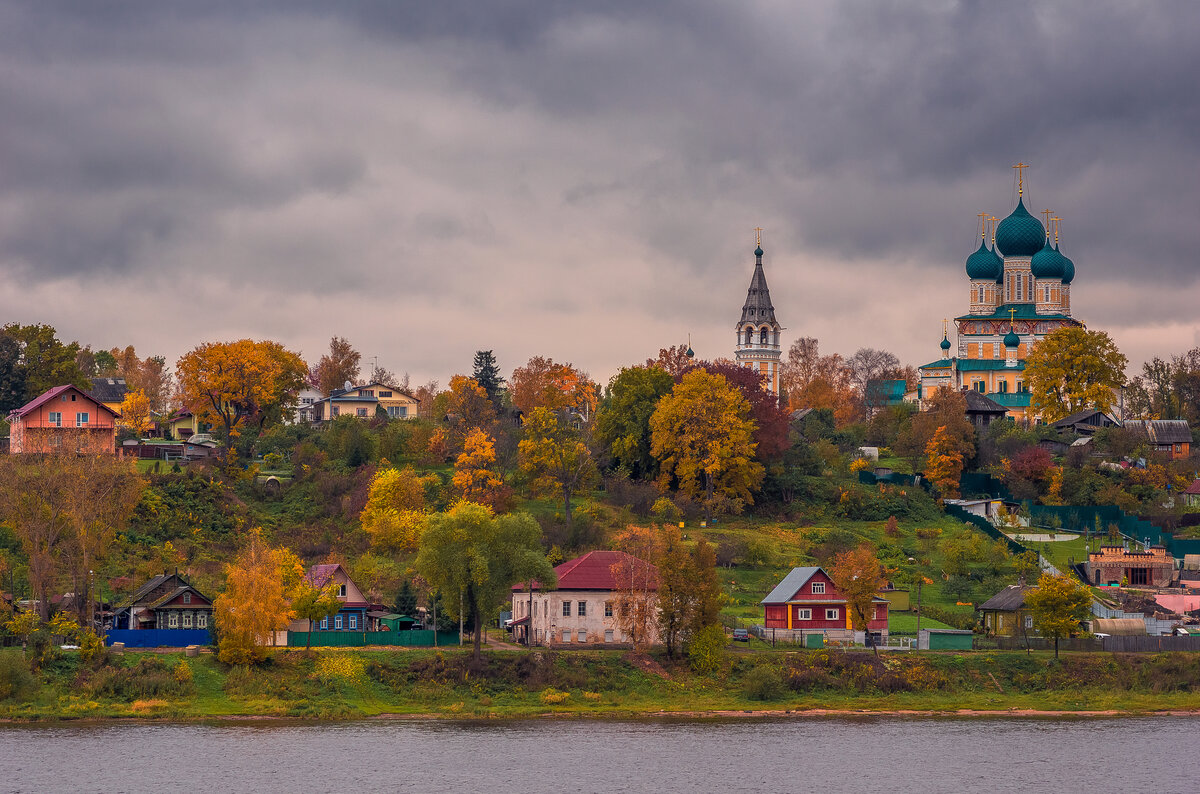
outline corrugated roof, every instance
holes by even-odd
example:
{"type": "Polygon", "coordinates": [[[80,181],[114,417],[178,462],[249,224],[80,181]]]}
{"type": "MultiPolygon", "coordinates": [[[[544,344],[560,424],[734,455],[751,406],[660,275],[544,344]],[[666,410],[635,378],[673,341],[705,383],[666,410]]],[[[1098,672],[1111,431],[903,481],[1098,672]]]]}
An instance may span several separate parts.
{"type": "Polygon", "coordinates": [[[1031,586],[1010,585],[979,606],[978,610],[1014,611],[1024,606],[1025,597],[1027,593],[1037,588],[1031,586]]]}
{"type": "Polygon", "coordinates": [[[822,570],[819,566],[794,567],[775,588],[762,600],[759,604],[774,604],[785,603],[791,599],[814,575],[822,570]]]}
{"type": "Polygon", "coordinates": [[[125,378],[93,378],[91,382],[91,388],[88,393],[94,399],[100,402],[110,402],[119,403],[123,401],[127,391],[127,386],[125,378]]]}
{"type": "Polygon", "coordinates": [[[1010,392],[1008,393],[990,393],[986,396],[994,402],[1000,405],[1008,408],[1021,407],[1029,407],[1031,404],[1031,394],[1028,392],[1010,392]]]}
{"type": "Polygon", "coordinates": [[[1091,632],[1096,633],[1102,633],[1114,636],[1135,636],[1148,634],[1144,619],[1130,618],[1098,618],[1091,621],[1091,632]]]}
{"type": "Polygon", "coordinates": [[[975,390],[968,389],[964,393],[968,412],[993,413],[1006,413],[1007,411],[1003,405],[975,390]]]}
{"type": "MultiPolygon", "coordinates": [[[[1187,489],[1182,493],[1190,495],[1200,495],[1200,479],[1195,479],[1187,489]]],[[[1185,559],[1188,556],[1200,556],[1200,555],[1185,555],[1185,559]]]]}
{"type": "Polygon", "coordinates": [[[1025,362],[1019,359],[1014,367],[1007,367],[1005,359],[957,359],[957,369],[961,372],[1002,370],[1023,371],[1025,367],[1025,362]]]}
{"type": "Polygon", "coordinates": [[[1159,444],[1191,443],[1192,439],[1191,430],[1186,420],[1128,420],[1124,422],[1123,427],[1147,437],[1152,443],[1159,444]]]}
{"type": "Polygon", "coordinates": [[[340,566],[340,564],[320,564],[311,566],[305,576],[305,580],[312,586],[319,589],[324,587],[331,581],[334,574],[340,566]]]}
{"type": "MultiPolygon", "coordinates": [[[[624,563],[641,569],[646,575],[648,583],[647,589],[657,590],[658,574],[656,567],[640,559],[621,551],[607,551],[599,550],[590,552],[556,566],[557,590],[603,590],[614,591],[621,588],[613,571],[614,566],[624,563]]],[[[526,582],[519,582],[511,587],[514,592],[526,590],[526,582]]],[[[532,584],[534,590],[541,590],[541,584],[535,580],[532,584]]]]}

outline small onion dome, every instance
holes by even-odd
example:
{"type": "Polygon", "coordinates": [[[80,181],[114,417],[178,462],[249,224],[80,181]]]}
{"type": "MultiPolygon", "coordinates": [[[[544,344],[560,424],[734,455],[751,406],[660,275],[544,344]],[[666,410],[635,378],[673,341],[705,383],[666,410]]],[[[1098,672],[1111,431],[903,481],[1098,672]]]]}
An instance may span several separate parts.
{"type": "Polygon", "coordinates": [[[754,254],[757,258],[761,258],[763,255],[763,251],[760,245],[755,248],[754,254]]]}
{"type": "Polygon", "coordinates": [[[1061,279],[1064,274],[1064,257],[1052,247],[1048,239],[1041,250],[1034,254],[1031,260],[1031,270],[1033,277],[1041,279],[1061,279]]]}
{"type": "Polygon", "coordinates": [[[1004,256],[1032,256],[1042,248],[1045,240],[1045,230],[1040,221],[1029,214],[1023,204],[1023,199],[1019,199],[1017,208],[998,225],[996,233],[996,244],[1004,256]]]}
{"type": "Polygon", "coordinates": [[[994,243],[990,251],[990,252],[995,259],[997,264],[996,277],[996,283],[1002,285],[1004,284],[1004,278],[1003,259],[996,250],[994,243]]]}
{"type": "Polygon", "coordinates": [[[1000,275],[1002,270],[1002,264],[987,248],[982,241],[979,248],[966,259],[966,271],[969,278],[976,279],[996,280],[1000,275]]]}
{"type": "Polygon", "coordinates": [[[694,358],[695,354],[693,350],[689,346],[686,351],[685,354],[689,359],[694,358]]]}
{"type": "Polygon", "coordinates": [[[1011,327],[1010,330],[1003,339],[1003,342],[1006,348],[1017,348],[1020,344],[1020,338],[1011,327]]]}
{"type": "Polygon", "coordinates": [[[945,335],[942,341],[941,340],[940,346],[943,351],[947,351],[951,349],[951,344],[945,335]]]}
{"type": "MultiPolygon", "coordinates": [[[[1063,261],[1063,268],[1062,283],[1069,285],[1073,280],[1075,273],[1075,267],[1072,260],[1064,255],[1060,255],[1063,261]]],[[[1059,252],[1057,243],[1055,246],[1055,253],[1059,252]]]]}

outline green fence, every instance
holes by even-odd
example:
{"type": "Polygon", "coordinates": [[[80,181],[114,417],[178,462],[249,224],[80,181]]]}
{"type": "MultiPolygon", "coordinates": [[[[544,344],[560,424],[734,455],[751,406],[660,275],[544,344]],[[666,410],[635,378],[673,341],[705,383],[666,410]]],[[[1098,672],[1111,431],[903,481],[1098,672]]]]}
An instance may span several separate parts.
{"type": "Polygon", "coordinates": [[[1005,535],[991,523],[983,517],[970,513],[957,505],[947,504],[943,506],[946,514],[972,525],[991,538],[1004,541],[1012,554],[1019,554],[1027,550],[1022,544],[1005,535]]]}
{"type": "MultiPolygon", "coordinates": [[[[348,631],[320,631],[312,632],[311,647],[354,647],[377,646],[416,647],[431,647],[435,645],[435,632],[431,630],[413,630],[407,631],[354,632],[348,631]]],[[[440,647],[459,645],[459,635],[456,631],[437,631],[436,636],[436,645],[440,647]]],[[[288,631],[288,647],[305,647],[308,642],[308,632],[288,631]]]]}
{"type": "Polygon", "coordinates": [[[1200,554],[1200,539],[1176,539],[1174,535],[1149,522],[1123,512],[1120,508],[1111,505],[1099,506],[1052,506],[1030,505],[1030,524],[1036,527],[1058,526],[1064,529],[1078,532],[1099,531],[1106,534],[1110,526],[1115,525],[1121,534],[1141,542],[1163,545],[1173,556],[1181,558],[1186,554],[1200,554]]]}

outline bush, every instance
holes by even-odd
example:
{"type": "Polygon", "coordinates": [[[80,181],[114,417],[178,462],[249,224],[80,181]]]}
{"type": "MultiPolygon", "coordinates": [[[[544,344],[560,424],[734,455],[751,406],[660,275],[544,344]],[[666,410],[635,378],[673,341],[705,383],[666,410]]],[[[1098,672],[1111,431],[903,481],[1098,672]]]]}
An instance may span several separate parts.
{"type": "Polygon", "coordinates": [[[32,675],[24,658],[13,652],[0,652],[0,701],[9,700],[23,700],[32,696],[37,690],[39,685],[37,679],[32,675]]]}
{"type": "Polygon", "coordinates": [[[772,701],[780,699],[785,693],[786,688],[779,672],[768,666],[759,666],[751,670],[743,679],[743,693],[749,699],[759,701],[772,701]]]}
{"type": "Polygon", "coordinates": [[[723,628],[718,625],[704,627],[688,641],[686,652],[692,668],[695,672],[704,675],[714,675],[721,671],[724,666],[725,650],[727,643],[727,639],[723,628]]]}
{"type": "Polygon", "coordinates": [[[571,693],[558,690],[553,687],[548,687],[542,693],[540,697],[542,703],[546,705],[560,705],[569,701],[571,693]]]}
{"type": "Polygon", "coordinates": [[[144,657],[131,667],[102,667],[83,682],[83,688],[93,696],[101,696],[131,702],[138,699],[187,694],[191,689],[191,682],[183,683],[177,679],[174,669],[159,657],[144,657]]]}

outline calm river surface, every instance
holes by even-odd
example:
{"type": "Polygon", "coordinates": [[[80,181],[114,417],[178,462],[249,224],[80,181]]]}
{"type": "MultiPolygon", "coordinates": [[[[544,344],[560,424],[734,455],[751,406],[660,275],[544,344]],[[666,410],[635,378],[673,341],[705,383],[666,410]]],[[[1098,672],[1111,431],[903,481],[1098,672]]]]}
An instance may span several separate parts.
{"type": "Polygon", "coordinates": [[[1195,792],[1200,791],[1200,718],[1048,719],[950,719],[881,717],[714,721],[605,722],[596,721],[454,722],[362,722],[327,724],[235,724],[77,725],[66,727],[0,727],[0,791],[25,792],[372,792],[378,791],[455,792],[736,792],[865,791],[888,792],[1195,792]]]}

